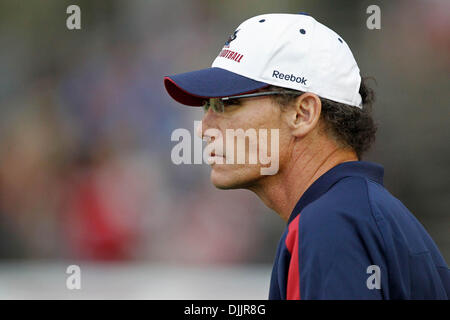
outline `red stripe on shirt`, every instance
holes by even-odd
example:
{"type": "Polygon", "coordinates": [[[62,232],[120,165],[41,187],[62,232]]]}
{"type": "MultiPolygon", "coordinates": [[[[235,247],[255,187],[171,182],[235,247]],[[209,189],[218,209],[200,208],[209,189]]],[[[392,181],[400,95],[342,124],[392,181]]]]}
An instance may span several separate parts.
{"type": "Polygon", "coordinates": [[[300,300],[300,277],[299,268],[298,241],[299,237],[298,236],[299,220],[300,214],[291,221],[288,227],[288,233],[286,237],[285,243],[288,250],[291,256],[288,273],[287,286],[287,291],[286,296],[287,300],[300,300]]]}

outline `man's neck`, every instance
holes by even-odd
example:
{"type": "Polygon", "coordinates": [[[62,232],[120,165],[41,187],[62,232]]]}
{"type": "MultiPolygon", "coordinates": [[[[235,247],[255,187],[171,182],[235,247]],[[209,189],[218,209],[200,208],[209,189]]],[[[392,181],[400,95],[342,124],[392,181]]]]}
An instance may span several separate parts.
{"type": "Polygon", "coordinates": [[[273,176],[268,176],[260,181],[257,185],[251,187],[250,190],[256,193],[267,206],[277,212],[283,220],[287,222],[292,211],[298,201],[307,189],[322,175],[340,163],[358,160],[355,152],[335,148],[324,154],[323,149],[312,153],[311,150],[305,150],[296,158],[291,158],[289,163],[277,174],[273,176]]]}

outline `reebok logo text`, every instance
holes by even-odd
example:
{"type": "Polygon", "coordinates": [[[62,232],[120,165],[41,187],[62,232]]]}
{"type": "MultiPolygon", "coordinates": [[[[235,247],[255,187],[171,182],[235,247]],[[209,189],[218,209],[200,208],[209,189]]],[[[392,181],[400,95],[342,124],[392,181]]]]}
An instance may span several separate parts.
{"type": "Polygon", "coordinates": [[[287,81],[296,82],[301,84],[306,85],[306,83],[307,79],[303,77],[298,77],[292,74],[283,74],[276,70],[274,70],[272,76],[273,77],[278,79],[282,79],[287,81]]]}

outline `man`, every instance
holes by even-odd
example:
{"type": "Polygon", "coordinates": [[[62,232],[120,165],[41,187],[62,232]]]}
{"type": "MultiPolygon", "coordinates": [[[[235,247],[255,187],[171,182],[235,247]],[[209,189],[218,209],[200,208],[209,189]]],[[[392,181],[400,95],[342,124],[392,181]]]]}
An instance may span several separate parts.
{"type": "Polygon", "coordinates": [[[355,59],[342,37],[306,14],[265,14],[248,19],[234,31],[213,63],[212,68],[165,77],[164,82],[168,93],[177,101],[185,105],[206,107],[200,134],[214,147],[210,150],[211,182],[220,189],[244,188],[255,192],[266,205],[276,211],[288,224],[278,246],[272,274],[269,299],[448,299],[450,292],[450,273],[445,261],[430,236],[404,205],[383,187],[383,167],[371,162],[361,161],[361,157],[374,140],[376,128],[370,114],[373,95],[362,80],[355,59]],[[240,129],[244,132],[257,132],[260,138],[262,130],[269,130],[271,136],[277,136],[276,144],[267,146],[246,134],[246,149],[240,151],[226,139],[226,152],[222,146],[226,131],[231,129],[240,129]],[[268,163],[235,163],[236,151],[243,153],[248,160],[264,148],[278,162],[276,171],[265,175],[261,169],[268,167],[268,163]]]}

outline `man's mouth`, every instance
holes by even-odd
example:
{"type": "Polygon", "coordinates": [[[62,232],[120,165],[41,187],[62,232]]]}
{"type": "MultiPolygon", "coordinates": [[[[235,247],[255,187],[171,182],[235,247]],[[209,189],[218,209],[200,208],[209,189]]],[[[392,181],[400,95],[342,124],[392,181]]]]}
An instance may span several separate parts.
{"type": "Polygon", "coordinates": [[[213,157],[217,156],[218,157],[224,157],[224,155],[220,154],[216,154],[215,152],[211,152],[210,156],[213,157]]]}
{"type": "Polygon", "coordinates": [[[216,154],[215,152],[211,152],[208,158],[207,164],[208,163],[210,165],[217,164],[221,164],[225,163],[225,156],[220,154],[216,154]]]}

